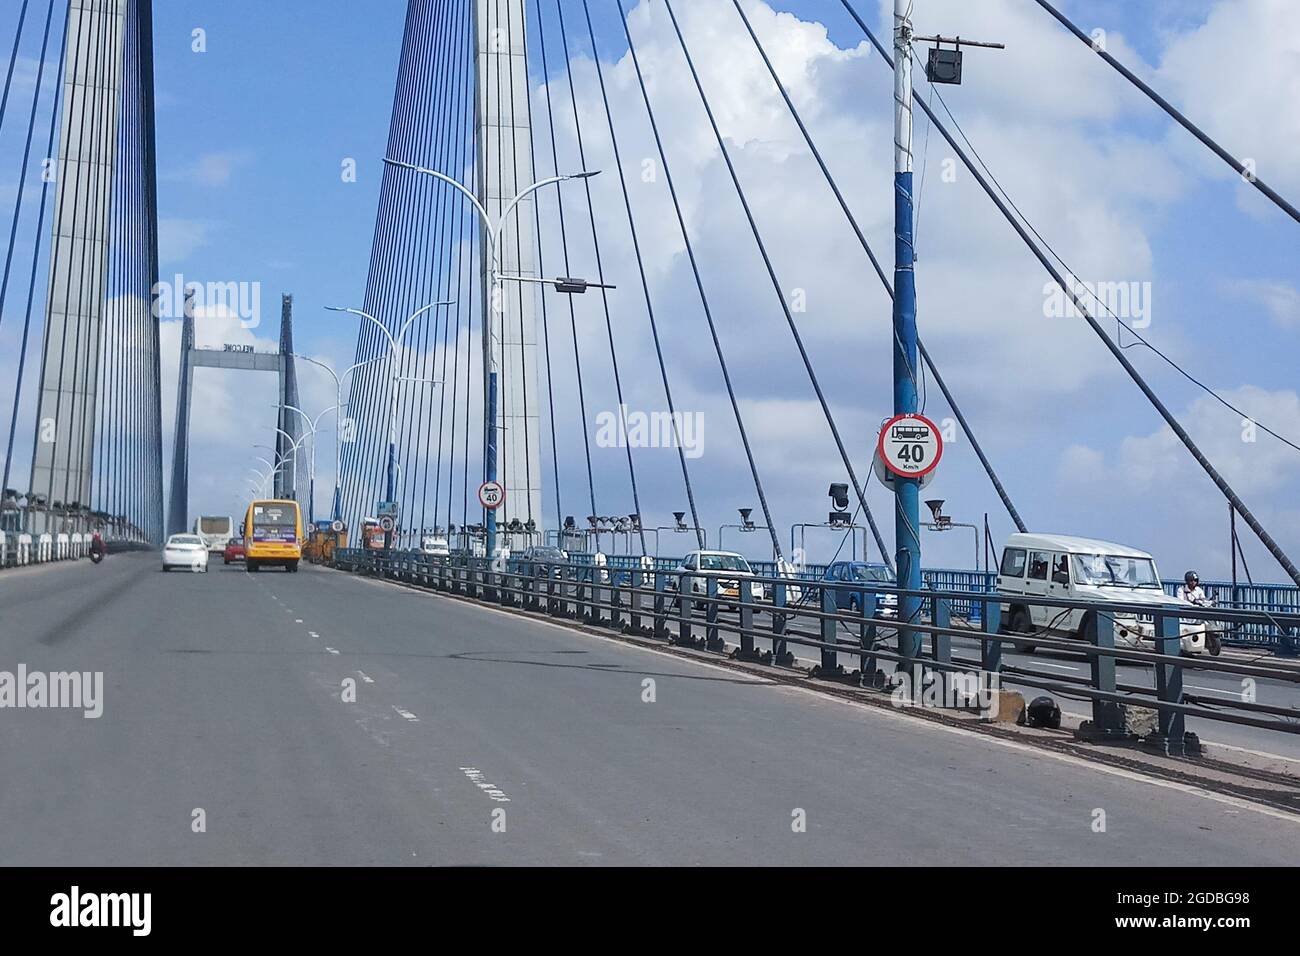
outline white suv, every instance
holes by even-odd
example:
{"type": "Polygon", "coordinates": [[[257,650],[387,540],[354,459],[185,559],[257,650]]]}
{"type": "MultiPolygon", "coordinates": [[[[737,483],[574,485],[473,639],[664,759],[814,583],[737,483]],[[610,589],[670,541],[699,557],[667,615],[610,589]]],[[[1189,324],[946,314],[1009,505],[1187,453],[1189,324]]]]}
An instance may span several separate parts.
{"type": "MultiPolygon", "coordinates": [[[[1002,607],[1004,629],[1009,633],[1038,634],[1086,639],[1087,609],[1034,604],[1036,598],[1132,605],[1132,612],[1114,612],[1116,646],[1152,649],[1154,638],[1154,612],[1157,607],[1195,607],[1188,602],[1165,593],[1152,556],[1145,552],[1110,542],[1062,535],[1011,534],[1003,551],[995,589],[1009,598],[1002,607]]],[[[1215,629],[1212,623],[1193,620],[1180,621],[1181,649],[1184,654],[1200,654],[1206,649],[1207,631],[1215,629]]]]}

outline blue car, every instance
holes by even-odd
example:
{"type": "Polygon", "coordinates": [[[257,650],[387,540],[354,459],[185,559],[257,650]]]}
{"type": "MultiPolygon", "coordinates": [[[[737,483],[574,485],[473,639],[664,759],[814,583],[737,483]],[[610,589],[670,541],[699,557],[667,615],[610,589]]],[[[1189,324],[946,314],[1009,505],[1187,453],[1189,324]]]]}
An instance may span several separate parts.
{"type": "MultiPolygon", "coordinates": [[[[837,561],[827,567],[822,580],[839,584],[876,584],[891,588],[897,586],[894,576],[886,566],[857,561],[837,561]]],[[[847,587],[835,589],[837,611],[859,612],[865,601],[865,591],[855,591],[847,587]]],[[[897,618],[897,594],[877,592],[877,618],[897,618]]]]}

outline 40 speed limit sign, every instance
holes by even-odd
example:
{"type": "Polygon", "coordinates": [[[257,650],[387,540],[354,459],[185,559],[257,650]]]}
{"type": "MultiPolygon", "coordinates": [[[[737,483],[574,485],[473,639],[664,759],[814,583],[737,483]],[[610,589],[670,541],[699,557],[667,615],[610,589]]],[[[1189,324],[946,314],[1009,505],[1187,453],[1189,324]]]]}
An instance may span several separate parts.
{"type": "Polygon", "coordinates": [[[938,427],[926,417],[915,414],[904,414],[896,416],[885,423],[880,433],[877,450],[881,461],[889,471],[898,476],[908,478],[923,478],[936,468],[943,455],[943,441],[938,427]]]}
{"type": "Polygon", "coordinates": [[[505,488],[497,481],[487,481],[482,484],[478,493],[479,501],[486,510],[495,510],[501,506],[505,499],[505,488]]]}

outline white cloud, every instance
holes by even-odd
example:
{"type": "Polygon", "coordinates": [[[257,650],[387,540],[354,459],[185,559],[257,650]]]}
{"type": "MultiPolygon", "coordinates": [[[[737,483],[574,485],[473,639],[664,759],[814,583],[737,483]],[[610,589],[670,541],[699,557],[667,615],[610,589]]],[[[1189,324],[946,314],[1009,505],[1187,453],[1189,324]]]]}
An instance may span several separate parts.
{"type": "MultiPolygon", "coordinates": [[[[1171,92],[1170,98],[1238,160],[1254,159],[1258,176],[1292,199],[1300,192],[1300,112],[1293,107],[1300,99],[1300,6],[1290,0],[1233,0],[1215,5],[1202,25],[1173,39],[1164,52],[1157,75],[1161,88],[1171,92]]],[[[1180,129],[1173,134],[1188,140],[1187,134],[1180,129]]],[[[1207,155],[1206,163],[1220,163],[1207,155]]],[[[1234,176],[1225,166],[1222,174],[1234,176]]]]}
{"type": "Polygon", "coordinates": [[[244,150],[229,150],[227,151],[207,152],[200,154],[193,164],[179,171],[168,175],[166,179],[174,181],[181,181],[207,187],[221,187],[229,184],[237,170],[248,165],[252,160],[252,154],[244,150]]]}
{"type": "Polygon", "coordinates": [[[1300,291],[1296,287],[1285,282],[1260,279],[1241,279],[1226,281],[1225,286],[1229,291],[1260,305],[1278,326],[1284,328],[1300,328],[1300,291]]]}
{"type": "MultiPolygon", "coordinates": [[[[1269,391],[1250,385],[1220,392],[1226,400],[1250,416],[1242,419],[1207,394],[1196,399],[1177,416],[1213,465],[1242,496],[1262,494],[1280,489],[1300,478],[1300,453],[1262,431],[1255,423],[1263,423],[1286,438],[1300,443],[1300,396],[1289,390],[1269,391]]],[[[1138,498],[1154,492],[1162,497],[1191,499],[1204,494],[1204,474],[1188,456],[1180,439],[1165,425],[1151,433],[1124,436],[1112,456],[1090,447],[1075,445],[1066,450],[1058,472],[1063,484],[1068,483],[1073,490],[1105,487],[1104,494],[1111,498],[1118,488],[1138,498]]]]}
{"type": "Polygon", "coordinates": [[[185,260],[198,250],[207,245],[214,228],[212,223],[200,220],[177,218],[160,218],[158,224],[159,257],[162,264],[185,260]]]}

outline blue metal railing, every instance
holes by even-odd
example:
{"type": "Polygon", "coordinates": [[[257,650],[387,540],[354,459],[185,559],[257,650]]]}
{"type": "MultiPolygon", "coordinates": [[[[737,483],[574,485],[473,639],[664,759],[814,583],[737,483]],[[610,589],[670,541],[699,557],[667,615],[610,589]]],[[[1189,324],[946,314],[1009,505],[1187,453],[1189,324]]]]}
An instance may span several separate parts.
{"type": "MultiPolygon", "coordinates": [[[[1300,735],[1295,707],[1183,689],[1186,670],[1265,678],[1289,685],[1300,685],[1300,671],[1283,663],[1214,658],[1212,636],[1236,630],[1282,627],[1300,636],[1300,614],[1275,619],[1259,611],[1148,604],[1150,623],[1134,625],[1132,603],[1034,597],[1027,601],[1059,619],[1063,610],[1083,611],[1082,635],[1030,625],[1021,617],[1002,623],[1002,597],[992,590],[988,574],[950,569],[932,569],[926,588],[913,592],[922,602],[921,618],[900,626],[896,615],[898,588],[861,582],[793,583],[790,575],[751,578],[756,587],[728,585],[726,575],[696,575],[684,590],[672,560],[657,561],[653,570],[625,556],[597,563],[590,555],[562,564],[351,549],[336,552],[335,567],[539,613],[769,665],[796,666],[792,646],[815,649],[821,657],[808,676],[874,687],[912,687],[908,699],[916,704],[916,688],[953,690],[955,681],[1007,682],[1092,702],[1093,720],[1079,732],[1090,739],[1136,739],[1124,707],[1155,708],[1158,728],[1143,740],[1169,754],[1199,753],[1199,742],[1184,733],[1186,717],[1229,722],[1300,735]],[[1075,676],[1040,670],[1022,654],[1004,663],[1003,648],[1066,651],[1089,658],[1088,674],[1075,676]],[[1120,661],[1152,665],[1155,687],[1116,673],[1120,661]],[[900,629],[923,637],[921,657],[912,656],[900,639],[900,629]],[[954,638],[978,641],[977,657],[951,643],[954,638]],[[844,661],[857,661],[858,670],[845,670],[844,661]],[[957,608],[967,609],[966,621],[958,621],[957,608]],[[897,663],[891,676],[879,665],[897,663]],[[861,601],[844,601],[846,591],[861,601]]],[[[951,702],[937,705],[962,708],[996,706],[987,695],[981,704],[951,702]]],[[[1243,601],[1274,601],[1276,594],[1235,595],[1243,601]]],[[[816,569],[805,569],[795,580],[814,581],[816,569]]]]}
{"type": "MultiPolygon", "coordinates": [[[[1300,588],[1291,585],[1271,584],[1239,584],[1223,581],[1203,581],[1202,585],[1218,608],[1265,613],[1271,615],[1293,615],[1300,612],[1300,588]]],[[[961,569],[931,568],[922,571],[925,588],[937,591],[985,594],[994,592],[997,573],[961,569]]],[[[1224,635],[1225,644],[1276,650],[1284,646],[1287,636],[1277,626],[1261,622],[1242,623],[1224,635]]],[[[781,575],[774,561],[751,561],[750,566],[758,577],[790,579],[814,582],[821,582],[829,565],[808,563],[792,574],[781,575]]],[[[979,626],[983,620],[983,602],[972,598],[955,598],[950,602],[952,615],[979,626]]],[[[608,555],[604,566],[625,584],[628,572],[642,569],[641,555],[608,555]]],[[[650,571],[673,572],[682,564],[683,557],[655,557],[650,571]]],[[[595,557],[592,553],[570,552],[570,560],[573,565],[584,568],[594,566],[595,557]]],[[[820,601],[818,589],[806,588],[801,596],[802,604],[820,601]]],[[[1166,594],[1174,597],[1182,580],[1166,580],[1162,582],[1166,594]]]]}

